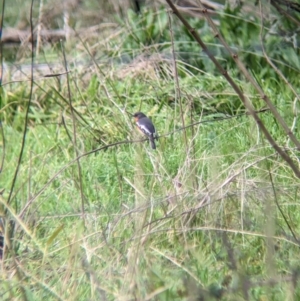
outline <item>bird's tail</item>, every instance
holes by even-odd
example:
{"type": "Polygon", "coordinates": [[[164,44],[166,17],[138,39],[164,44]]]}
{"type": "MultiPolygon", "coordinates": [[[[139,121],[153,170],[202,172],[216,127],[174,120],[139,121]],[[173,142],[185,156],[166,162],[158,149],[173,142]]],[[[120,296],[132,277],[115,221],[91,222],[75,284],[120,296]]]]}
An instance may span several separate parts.
{"type": "Polygon", "coordinates": [[[150,142],[152,149],[156,149],[156,145],[154,141],[154,137],[152,136],[150,137],[148,138],[150,138],[150,142]]]}

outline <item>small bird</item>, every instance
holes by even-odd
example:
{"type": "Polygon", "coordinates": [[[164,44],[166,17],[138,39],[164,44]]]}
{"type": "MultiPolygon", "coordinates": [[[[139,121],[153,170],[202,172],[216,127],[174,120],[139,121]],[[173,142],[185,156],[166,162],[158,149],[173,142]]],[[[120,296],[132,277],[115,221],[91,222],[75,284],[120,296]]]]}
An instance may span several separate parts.
{"type": "Polygon", "coordinates": [[[146,135],[147,137],[148,135],[151,145],[152,149],[156,149],[156,146],[154,141],[155,135],[155,128],[152,122],[145,114],[141,112],[138,112],[133,115],[133,116],[140,131],[146,135]]]}

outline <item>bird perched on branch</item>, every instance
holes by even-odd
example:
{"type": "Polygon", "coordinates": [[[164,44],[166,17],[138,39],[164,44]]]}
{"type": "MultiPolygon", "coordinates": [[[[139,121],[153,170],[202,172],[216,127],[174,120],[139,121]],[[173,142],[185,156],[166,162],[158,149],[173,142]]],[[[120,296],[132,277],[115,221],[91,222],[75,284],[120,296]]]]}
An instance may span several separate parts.
{"type": "Polygon", "coordinates": [[[154,141],[155,137],[155,128],[152,122],[145,114],[141,112],[138,112],[133,115],[133,116],[140,131],[149,137],[150,142],[152,149],[156,149],[156,146],[154,141]]]}

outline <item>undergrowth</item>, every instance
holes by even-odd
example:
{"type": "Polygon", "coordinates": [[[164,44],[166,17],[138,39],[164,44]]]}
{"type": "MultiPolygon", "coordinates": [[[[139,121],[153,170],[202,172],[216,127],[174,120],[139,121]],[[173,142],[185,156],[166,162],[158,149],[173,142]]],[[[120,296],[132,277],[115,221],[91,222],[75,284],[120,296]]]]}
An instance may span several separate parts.
{"type": "MultiPolygon", "coordinates": [[[[24,123],[31,81],[5,83],[1,95],[2,140],[1,151],[4,163],[1,173],[1,228],[5,241],[1,271],[0,300],[160,300],[296,300],[300,298],[299,279],[299,241],[298,178],[267,142],[254,121],[245,109],[229,84],[202,56],[189,35],[174,21],[174,33],[180,95],[174,82],[172,51],[167,12],[163,9],[158,11],[145,10],[143,16],[129,13],[127,21],[117,20],[122,26],[109,43],[100,44],[97,55],[92,55],[90,45],[82,41],[67,54],[67,62],[75,62],[73,55],[81,49],[80,58],[87,58],[84,63],[70,65],[70,73],[48,78],[35,73],[28,125],[24,123]],[[148,142],[137,130],[130,114],[141,110],[153,120],[158,133],[157,150],[153,152],[148,142]],[[26,140],[23,157],[18,163],[24,126],[26,129],[26,140]],[[13,188],[11,183],[18,165],[19,169],[13,188]]],[[[284,83],[272,68],[260,65],[264,60],[261,53],[244,51],[245,59],[248,54],[260,64],[252,68],[263,87],[297,137],[297,102],[289,86],[284,83]]],[[[276,141],[297,163],[298,153],[269,110],[263,110],[258,114],[276,141]]],[[[258,111],[265,107],[264,102],[230,62],[228,71],[258,111]]],[[[258,20],[244,26],[256,37],[260,31],[260,24],[258,20]]],[[[207,35],[211,34],[202,19],[193,23],[207,35]]],[[[222,33],[234,42],[235,35],[225,26],[222,33]]],[[[231,21],[237,29],[242,17],[231,21]]],[[[229,18],[227,10],[221,20],[221,25],[229,18]]],[[[57,56],[63,61],[62,48],[58,48],[57,56]]],[[[58,70],[65,72],[63,64],[58,63],[58,70]]],[[[246,37],[240,36],[242,49],[246,37]]],[[[295,84],[291,76],[288,83],[295,84]]],[[[221,49],[219,55],[225,59],[221,49]]]]}

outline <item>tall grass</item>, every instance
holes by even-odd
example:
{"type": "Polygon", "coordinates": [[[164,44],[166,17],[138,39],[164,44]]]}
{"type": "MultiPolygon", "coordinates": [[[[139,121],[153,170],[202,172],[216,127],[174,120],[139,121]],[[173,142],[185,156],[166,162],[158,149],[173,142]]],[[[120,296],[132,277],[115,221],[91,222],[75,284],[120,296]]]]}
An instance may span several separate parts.
{"type": "MultiPolygon", "coordinates": [[[[298,300],[300,294],[298,282],[299,268],[299,245],[298,180],[290,168],[268,143],[225,79],[203,58],[194,65],[183,57],[177,59],[178,86],[175,85],[172,46],[177,56],[183,44],[177,37],[184,37],[178,24],[173,19],[174,41],[173,46],[166,10],[153,11],[145,10],[143,15],[136,17],[130,13],[128,18],[141,18],[136,29],[130,19],[112,33],[110,40],[101,41],[94,47],[79,37],[69,53],[66,46],[66,59],[71,73],[48,78],[35,74],[28,123],[24,124],[25,110],[29,95],[29,84],[25,81],[8,83],[3,86],[1,97],[1,113],[3,132],[1,156],[5,155],[1,178],[1,217],[5,246],[1,267],[0,300],[141,300],[298,300]],[[152,150],[147,140],[137,131],[130,114],[141,110],[152,118],[159,135],[156,152],[152,150]],[[25,148],[15,185],[12,187],[12,179],[17,167],[23,131],[27,127],[25,148]],[[178,87],[180,90],[182,109],[179,108],[178,87]],[[157,39],[152,45],[151,29],[157,39]],[[12,188],[11,202],[6,203],[12,188]],[[77,54],[81,61],[76,63],[77,54]]],[[[280,80],[266,77],[260,82],[287,123],[298,137],[297,129],[297,100],[293,101],[291,88],[280,80]]],[[[269,111],[262,111],[259,116],[276,141],[297,162],[297,151],[269,111]]],[[[265,105],[254,90],[233,67],[229,73],[258,110],[265,105]]],[[[63,63],[64,48],[58,47],[58,72],[66,72],[63,63]]],[[[262,57],[254,53],[258,60],[262,57]]]]}

